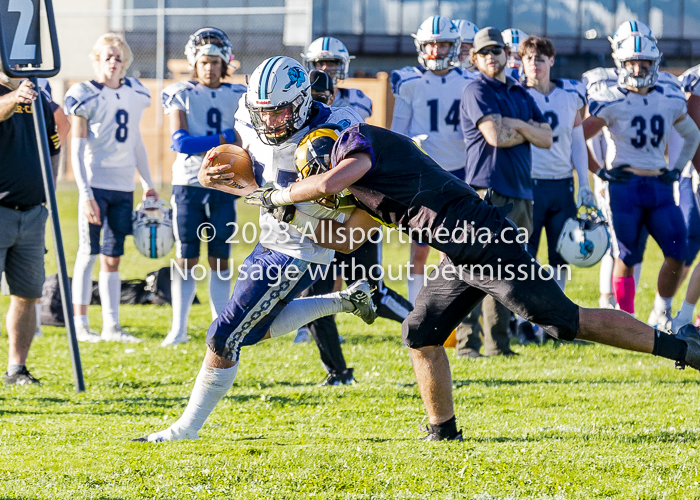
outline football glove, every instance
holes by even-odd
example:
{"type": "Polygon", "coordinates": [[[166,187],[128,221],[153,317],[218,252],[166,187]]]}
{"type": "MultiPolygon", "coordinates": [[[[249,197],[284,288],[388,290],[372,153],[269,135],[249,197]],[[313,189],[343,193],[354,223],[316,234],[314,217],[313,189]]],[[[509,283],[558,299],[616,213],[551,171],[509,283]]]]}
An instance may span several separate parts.
{"type": "Polygon", "coordinates": [[[276,207],[272,209],[268,209],[268,213],[274,217],[278,222],[289,224],[293,219],[296,213],[296,209],[294,205],[284,205],[286,206],[276,207]]]}
{"type": "Polygon", "coordinates": [[[588,208],[597,209],[595,202],[595,197],[589,186],[581,186],[578,192],[577,203],[577,208],[583,206],[588,208]]]}
{"type": "Polygon", "coordinates": [[[630,165],[622,165],[611,169],[601,168],[596,174],[601,180],[606,181],[612,183],[626,183],[632,178],[633,174],[630,172],[624,169],[630,165]]]}
{"type": "Polygon", "coordinates": [[[277,189],[272,186],[263,186],[246,196],[245,203],[263,207],[269,211],[279,206],[283,206],[291,204],[291,200],[289,200],[289,188],[281,189],[277,189]]]}
{"type": "Polygon", "coordinates": [[[670,186],[680,179],[681,173],[678,169],[662,169],[662,173],[658,178],[665,184],[670,186]]]}

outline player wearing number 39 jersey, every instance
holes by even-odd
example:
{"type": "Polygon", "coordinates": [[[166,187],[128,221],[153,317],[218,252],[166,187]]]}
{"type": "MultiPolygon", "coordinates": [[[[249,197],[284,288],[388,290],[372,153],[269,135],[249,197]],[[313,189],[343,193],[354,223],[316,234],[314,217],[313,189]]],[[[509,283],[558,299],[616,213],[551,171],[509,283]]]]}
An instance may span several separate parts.
{"type": "Polygon", "coordinates": [[[171,329],[161,345],[171,345],[187,342],[187,320],[197,284],[192,276],[192,268],[199,262],[201,230],[203,224],[207,224],[208,260],[212,271],[209,275],[209,289],[212,317],[216,318],[230,298],[230,272],[227,268],[231,245],[228,241],[233,233],[236,219],[235,202],[236,197],[231,194],[202,187],[196,178],[205,153],[218,145],[235,142],[234,117],[241,96],[246,92],[246,86],[223,82],[233,57],[231,44],[226,34],[217,28],[203,28],[191,35],[184,51],[193,72],[192,81],[175,83],[164,89],[162,96],[164,111],[169,116],[173,148],[178,153],[173,168],[173,188],[171,202],[173,209],[177,260],[182,271],[173,275],[172,290],[173,318],[171,329]]]}
{"type": "Polygon", "coordinates": [[[133,207],[134,173],[138,170],[142,180],[144,195],[156,197],[148,166],[148,160],[139,127],[142,113],[150,104],[150,93],[136,78],[123,78],[134,56],[121,35],[108,33],[98,39],[91,54],[98,79],[72,85],[65,97],[66,114],[72,117],[71,159],[73,172],[79,189],[79,248],[75,264],[72,286],[73,305],[78,340],[94,342],[101,340],[135,342],[139,340],[121,329],[118,316],[121,291],[121,282],[118,270],[120,257],[124,252],[125,237],[131,233],[131,216],[133,207]],[[99,288],[103,319],[102,338],[88,328],[87,309],[92,293],[92,273],[98,254],[100,254],[99,288]]]}

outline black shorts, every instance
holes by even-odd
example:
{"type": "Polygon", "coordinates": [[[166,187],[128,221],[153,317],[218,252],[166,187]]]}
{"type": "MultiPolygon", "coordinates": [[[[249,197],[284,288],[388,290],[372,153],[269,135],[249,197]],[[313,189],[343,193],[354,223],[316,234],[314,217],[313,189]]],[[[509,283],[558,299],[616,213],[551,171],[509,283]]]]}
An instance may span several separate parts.
{"type": "Polygon", "coordinates": [[[501,241],[489,245],[477,264],[454,265],[447,256],[437,269],[427,278],[427,282],[418,295],[414,309],[402,324],[403,343],[411,348],[442,345],[465,316],[488,294],[525,319],[541,326],[548,334],[557,339],[570,341],[576,337],[579,327],[579,307],[566,297],[554,279],[549,279],[548,268],[542,268],[528,252],[518,243],[508,243],[501,241]]]}

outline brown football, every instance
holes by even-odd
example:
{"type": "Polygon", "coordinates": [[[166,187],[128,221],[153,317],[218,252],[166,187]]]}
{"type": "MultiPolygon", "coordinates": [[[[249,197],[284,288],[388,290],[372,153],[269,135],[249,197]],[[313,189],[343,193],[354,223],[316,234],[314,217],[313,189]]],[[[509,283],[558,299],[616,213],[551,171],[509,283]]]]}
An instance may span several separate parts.
{"type": "Polygon", "coordinates": [[[229,165],[230,168],[225,171],[227,173],[235,172],[236,176],[229,182],[230,186],[236,189],[243,189],[255,183],[255,178],[251,159],[247,151],[240,147],[232,144],[223,144],[214,149],[221,154],[213,159],[212,165],[215,166],[229,165]]]}

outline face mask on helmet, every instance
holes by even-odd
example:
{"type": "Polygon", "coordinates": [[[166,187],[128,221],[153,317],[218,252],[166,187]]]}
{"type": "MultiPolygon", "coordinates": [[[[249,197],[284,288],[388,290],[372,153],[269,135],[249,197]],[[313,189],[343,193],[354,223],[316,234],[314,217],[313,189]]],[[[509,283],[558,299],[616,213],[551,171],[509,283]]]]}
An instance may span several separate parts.
{"type": "Polygon", "coordinates": [[[308,75],[302,66],[296,61],[290,57],[276,56],[265,61],[255,69],[249,81],[245,102],[246,106],[250,113],[252,124],[262,142],[269,145],[279,144],[285,142],[303,127],[308,118],[312,101],[308,75]]]}
{"type": "Polygon", "coordinates": [[[459,58],[460,52],[461,38],[458,29],[449,18],[442,16],[432,16],[424,21],[419,28],[416,34],[413,34],[415,47],[418,53],[418,60],[421,65],[427,69],[433,71],[440,71],[451,67],[460,65],[459,58]],[[436,43],[438,42],[449,42],[451,46],[447,54],[443,56],[430,54],[425,53],[425,46],[429,43],[436,43]]]}
{"type": "Polygon", "coordinates": [[[333,37],[322,37],[315,40],[310,44],[306,53],[302,54],[308,72],[318,69],[322,70],[330,75],[335,85],[340,81],[347,79],[349,71],[349,66],[350,62],[354,57],[349,55],[347,48],[341,41],[333,37]],[[323,69],[324,63],[334,63],[336,66],[335,72],[328,68],[323,69]]]}
{"type": "Polygon", "coordinates": [[[598,263],[607,251],[610,243],[610,239],[606,224],[601,212],[596,209],[591,209],[576,218],[570,218],[566,221],[559,238],[557,245],[557,250],[567,263],[580,267],[589,267],[598,263]]]}
{"type": "Polygon", "coordinates": [[[227,36],[223,31],[216,28],[202,28],[189,37],[184,53],[191,69],[195,68],[197,60],[203,56],[211,56],[220,57],[224,64],[224,68],[228,66],[233,60],[233,48],[231,43],[227,36]]]}
{"type": "Polygon", "coordinates": [[[658,78],[658,70],[662,55],[655,43],[652,39],[636,35],[634,35],[621,42],[618,48],[612,55],[618,70],[618,85],[634,88],[650,87],[654,85],[658,78]],[[641,75],[635,76],[633,72],[626,68],[625,63],[631,61],[649,61],[650,67],[646,75],[641,75]]]}
{"type": "MultiPolygon", "coordinates": [[[[300,179],[304,179],[310,176],[322,174],[332,168],[331,161],[332,148],[339,136],[340,127],[333,125],[327,125],[315,129],[311,131],[300,141],[295,154],[295,165],[300,179]]],[[[316,202],[328,208],[334,209],[338,207],[339,201],[339,197],[336,195],[316,200],[316,202]]]]}

